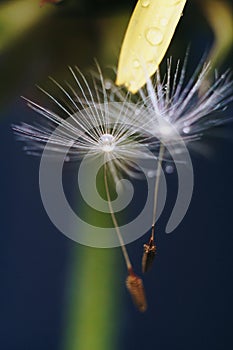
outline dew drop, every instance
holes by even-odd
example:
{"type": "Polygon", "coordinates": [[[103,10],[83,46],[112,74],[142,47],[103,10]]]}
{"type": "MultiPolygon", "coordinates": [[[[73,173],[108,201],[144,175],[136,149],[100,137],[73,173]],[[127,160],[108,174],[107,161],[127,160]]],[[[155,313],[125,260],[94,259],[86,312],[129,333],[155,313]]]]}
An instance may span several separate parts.
{"type": "Polygon", "coordinates": [[[159,28],[154,27],[150,27],[146,32],[146,38],[149,43],[154,46],[157,45],[158,45],[162,42],[163,38],[163,35],[159,28]]]}
{"type": "Polygon", "coordinates": [[[115,137],[113,135],[106,133],[107,134],[102,134],[99,139],[99,145],[102,151],[107,153],[113,151],[113,150],[115,147],[115,137]]]}
{"type": "Polygon", "coordinates": [[[133,67],[135,68],[139,68],[140,66],[140,64],[138,60],[136,58],[133,62],[133,67]]]}
{"type": "Polygon", "coordinates": [[[171,165],[166,165],[165,168],[166,173],[168,174],[172,174],[174,171],[174,167],[171,165]]]}
{"type": "Polygon", "coordinates": [[[154,68],[156,65],[156,61],[152,60],[150,61],[148,61],[147,64],[147,68],[148,72],[149,72],[154,69],[154,68]]]}
{"type": "Polygon", "coordinates": [[[152,178],[156,176],[156,171],[150,170],[147,172],[147,176],[150,178],[152,178]]]}
{"type": "Polygon", "coordinates": [[[110,80],[105,80],[105,88],[106,90],[110,90],[112,86],[112,84],[110,80]]]}
{"type": "Polygon", "coordinates": [[[137,90],[137,85],[135,81],[133,80],[132,79],[129,83],[128,88],[130,88],[132,90],[137,90]]]}
{"type": "Polygon", "coordinates": [[[161,26],[166,26],[168,23],[168,19],[164,17],[160,19],[160,22],[161,26]]]}
{"type": "Polygon", "coordinates": [[[176,148],[174,151],[175,154],[182,154],[184,150],[180,148],[176,148]]]}
{"type": "Polygon", "coordinates": [[[184,133],[187,134],[190,132],[190,127],[186,126],[188,127],[184,127],[183,130],[184,133]]]}
{"type": "Polygon", "coordinates": [[[141,2],[141,6],[145,8],[149,7],[150,3],[150,0],[142,0],[141,2]]]}

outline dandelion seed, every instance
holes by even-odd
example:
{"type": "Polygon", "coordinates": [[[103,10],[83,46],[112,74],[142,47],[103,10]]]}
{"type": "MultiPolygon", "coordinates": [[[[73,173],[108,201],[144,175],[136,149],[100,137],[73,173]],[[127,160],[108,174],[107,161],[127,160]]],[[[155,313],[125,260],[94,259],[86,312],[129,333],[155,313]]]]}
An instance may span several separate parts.
{"type": "MultiPolygon", "coordinates": [[[[150,79],[147,80],[146,91],[142,88],[139,92],[143,104],[145,108],[141,117],[145,120],[148,127],[148,132],[151,132],[162,143],[174,145],[174,151],[178,145],[180,140],[188,144],[193,141],[200,139],[204,132],[208,129],[228,122],[231,118],[226,113],[222,113],[233,99],[232,89],[233,85],[231,72],[227,71],[219,77],[216,77],[214,81],[208,89],[206,89],[206,83],[210,69],[210,64],[199,64],[197,68],[190,79],[185,84],[186,74],[187,57],[181,69],[180,62],[177,63],[174,73],[172,73],[172,59],[168,60],[167,65],[167,71],[165,77],[162,79],[158,70],[154,82],[150,79]]],[[[158,149],[158,142],[153,145],[158,149]]],[[[148,145],[153,148],[152,143],[148,145]]]]}
{"type": "Polygon", "coordinates": [[[66,83],[65,87],[50,77],[50,79],[58,89],[63,99],[55,97],[43,89],[39,88],[55,105],[58,109],[58,113],[41,106],[37,103],[24,98],[28,105],[32,109],[42,116],[39,121],[33,125],[23,123],[20,125],[13,125],[13,129],[17,135],[17,139],[26,143],[26,150],[28,154],[37,155],[41,155],[46,144],[46,149],[51,151],[51,156],[54,157],[63,152],[65,147],[69,146],[69,151],[67,155],[67,161],[73,161],[79,160],[86,156],[95,158],[98,157],[103,158],[113,178],[116,182],[123,172],[131,176],[136,176],[138,169],[135,161],[140,157],[144,157],[144,153],[142,145],[143,141],[143,135],[139,141],[139,135],[143,134],[144,122],[139,123],[135,111],[138,108],[136,104],[131,103],[129,94],[121,94],[119,89],[115,89],[114,94],[106,89],[101,71],[99,70],[98,78],[92,77],[93,81],[92,88],[86,78],[77,67],[75,70],[69,68],[75,84],[66,83]]]}
{"type": "Polygon", "coordinates": [[[139,90],[142,102],[145,108],[141,116],[148,127],[148,133],[155,135],[155,139],[148,143],[149,148],[157,152],[159,143],[159,157],[157,175],[155,182],[154,199],[154,204],[151,236],[148,244],[144,245],[144,251],[142,265],[144,273],[147,269],[147,263],[152,263],[154,256],[154,252],[149,253],[151,245],[154,246],[154,234],[156,218],[159,182],[160,178],[161,166],[166,147],[169,146],[169,151],[178,154],[182,143],[189,145],[193,141],[199,140],[206,130],[230,121],[232,117],[227,116],[224,112],[227,106],[233,99],[231,73],[228,71],[216,79],[208,89],[205,88],[207,77],[210,68],[210,64],[199,65],[185,86],[186,64],[186,59],[181,70],[179,61],[172,76],[172,67],[171,60],[169,60],[167,66],[166,78],[162,79],[158,70],[154,84],[151,79],[147,79],[146,89],[139,90]]]}
{"type": "Polygon", "coordinates": [[[63,96],[63,102],[41,88],[39,89],[47,95],[59,110],[59,114],[26,99],[28,106],[42,116],[40,123],[36,125],[30,125],[23,122],[20,126],[14,124],[13,128],[19,140],[26,143],[26,150],[28,154],[40,155],[45,147],[51,151],[51,156],[61,153],[69,146],[69,151],[65,158],[69,161],[82,159],[84,156],[90,159],[100,157],[104,168],[104,180],[108,204],[113,223],[117,234],[128,271],[127,286],[140,311],[145,311],[146,303],[141,279],[134,274],[131,262],[112,207],[108,178],[110,174],[116,183],[122,172],[135,177],[138,169],[135,160],[146,155],[143,150],[142,143],[148,139],[143,134],[144,123],[138,123],[136,110],[138,104],[131,104],[129,94],[121,94],[120,90],[116,88],[113,94],[106,86],[101,72],[98,66],[99,72],[98,80],[93,75],[93,89],[88,83],[84,75],[76,67],[76,72],[70,68],[76,86],[67,83],[66,88],[51,78],[53,82],[63,96]]]}

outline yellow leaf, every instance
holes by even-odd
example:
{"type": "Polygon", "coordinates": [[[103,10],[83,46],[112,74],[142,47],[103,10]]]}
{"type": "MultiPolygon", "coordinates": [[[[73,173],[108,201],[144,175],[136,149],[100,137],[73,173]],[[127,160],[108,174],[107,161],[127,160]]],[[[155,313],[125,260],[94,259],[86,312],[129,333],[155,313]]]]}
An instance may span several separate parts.
{"type": "Polygon", "coordinates": [[[118,85],[124,85],[133,93],[137,92],[145,83],[148,77],[154,74],[163,58],[171,41],[173,35],[182,13],[186,0],[139,0],[136,6],[128,26],[122,46],[119,59],[116,83],[118,85]]]}

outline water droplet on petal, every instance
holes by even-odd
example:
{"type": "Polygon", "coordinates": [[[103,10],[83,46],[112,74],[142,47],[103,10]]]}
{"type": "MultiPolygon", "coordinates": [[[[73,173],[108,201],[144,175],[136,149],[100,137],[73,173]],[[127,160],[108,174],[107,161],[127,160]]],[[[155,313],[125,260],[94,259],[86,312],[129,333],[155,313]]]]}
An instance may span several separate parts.
{"type": "Polygon", "coordinates": [[[141,3],[142,7],[147,8],[145,7],[149,7],[150,3],[150,0],[142,0],[141,3]]]}
{"type": "Polygon", "coordinates": [[[140,66],[140,64],[138,60],[136,58],[133,62],[133,67],[135,68],[139,68],[140,66]]]}
{"type": "Polygon", "coordinates": [[[148,61],[146,65],[147,67],[148,72],[149,72],[154,69],[155,65],[156,67],[156,62],[153,60],[149,61],[148,61]]]}
{"type": "Polygon", "coordinates": [[[164,17],[160,19],[160,23],[162,26],[166,26],[168,23],[168,19],[164,17]]]}
{"type": "Polygon", "coordinates": [[[132,90],[137,90],[137,85],[135,81],[133,80],[132,79],[129,83],[128,88],[130,88],[132,90]]]}
{"type": "Polygon", "coordinates": [[[163,38],[163,35],[159,28],[154,27],[150,27],[146,32],[146,38],[149,43],[154,46],[157,45],[158,45],[162,42],[163,38]]]}

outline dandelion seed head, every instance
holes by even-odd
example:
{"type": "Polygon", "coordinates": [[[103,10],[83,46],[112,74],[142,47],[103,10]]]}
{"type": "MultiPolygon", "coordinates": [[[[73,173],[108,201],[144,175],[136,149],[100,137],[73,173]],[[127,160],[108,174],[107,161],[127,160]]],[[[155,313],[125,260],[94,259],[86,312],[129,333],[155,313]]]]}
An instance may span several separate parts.
{"type": "Polygon", "coordinates": [[[38,122],[31,125],[24,123],[20,125],[14,125],[13,127],[18,139],[26,144],[26,152],[31,155],[40,155],[46,146],[46,152],[50,151],[52,157],[62,155],[65,150],[69,149],[64,159],[65,161],[80,160],[85,157],[101,157],[108,163],[108,167],[115,181],[122,172],[132,176],[138,175],[138,167],[135,162],[138,158],[146,157],[142,143],[147,140],[147,133],[144,129],[144,121],[140,117],[141,108],[138,108],[137,102],[132,104],[130,94],[115,86],[112,82],[104,79],[98,66],[98,73],[91,76],[91,83],[78,68],[74,69],[70,68],[72,78],[72,82],[59,83],[51,77],[50,79],[59,93],[54,92],[53,94],[41,88],[39,88],[49,99],[57,109],[56,112],[35,102],[25,99],[29,107],[37,113],[37,119],[40,118],[38,122]]]}
{"type": "MultiPolygon", "coordinates": [[[[225,111],[228,105],[233,99],[233,83],[231,77],[231,73],[228,71],[219,77],[216,76],[214,81],[210,83],[210,64],[200,63],[188,80],[186,72],[187,58],[182,66],[179,61],[174,69],[171,58],[168,62],[166,73],[163,78],[158,70],[153,80],[148,77],[146,87],[139,90],[140,99],[144,107],[143,117],[148,127],[148,131],[152,134],[162,143],[179,146],[180,141],[187,144],[192,141],[199,140],[203,133],[210,128],[223,124],[230,121],[232,117],[225,111]]],[[[154,146],[158,146],[155,142],[154,146]]]]}

